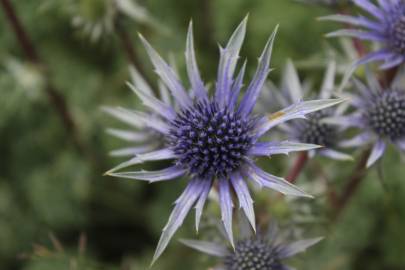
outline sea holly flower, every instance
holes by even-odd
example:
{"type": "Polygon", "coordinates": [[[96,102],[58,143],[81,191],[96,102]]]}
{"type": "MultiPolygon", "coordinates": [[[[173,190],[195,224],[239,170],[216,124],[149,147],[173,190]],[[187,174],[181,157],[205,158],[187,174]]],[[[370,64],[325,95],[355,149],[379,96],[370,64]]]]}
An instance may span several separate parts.
{"type": "Polygon", "coordinates": [[[356,5],[368,13],[375,18],[370,18],[362,16],[338,15],[333,15],[320,18],[323,20],[329,20],[342,22],[362,29],[344,29],[333,32],[327,35],[328,37],[347,36],[363,40],[367,40],[376,42],[380,45],[379,49],[366,55],[356,63],[357,65],[364,64],[374,61],[383,61],[380,67],[386,69],[397,66],[405,62],[405,0],[378,0],[376,4],[369,0],[352,0],[356,5]]]}
{"type": "Polygon", "coordinates": [[[389,87],[383,88],[378,81],[367,68],[366,73],[367,82],[366,84],[353,77],[353,82],[358,94],[351,98],[351,104],[355,107],[355,111],[348,115],[329,119],[328,122],[343,125],[349,126],[362,129],[361,133],[349,140],[340,142],[341,147],[357,147],[365,145],[372,145],[372,150],[366,165],[369,167],[375,163],[384,154],[387,144],[391,143],[397,146],[400,151],[405,151],[405,91],[403,81],[401,81],[401,74],[398,74],[389,87]]]}
{"type": "Polygon", "coordinates": [[[168,222],[164,228],[154,255],[153,262],[160,256],[192,207],[196,207],[196,228],[198,229],[200,219],[205,202],[213,183],[217,183],[222,218],[230,243],[234,245],[232,229],[232,189],[234,190],[241,207],[245,212],[253,228],[255,228],[255,218],[252,199],[249,193],[247,181],[251,181],[262,187],[274,189],[284,194],[310,197],[300,189],[281,178],[265,172],[255,164],[255,158],[319,148],[319,145],[297,143],[288,141],[261,141],[260,139],[267,131],[281,123],[297,118],[303,118],[307,114],[340,103],[342,99],[329,99],[298,102],[270,115],[253,115],[252,112],[264,83],[270,70],[270,61],[273,44],[277,29],[270,36],[259,59],[258,67],[239,102],[240,92],[242,88],[246,62],[242,66],[237,76],[234,76],[239,56],[239,52],[245,37],[247,17],[236,29],[225,48],[220,47],[220,56],[217,80],[214,93],[210,96],[198,70],[194,50],[192,24],[189,28],[186,45],[186,65],[192,93],[188,93],[171,66],[166,63],[141,35],[142,41],[159,77],[169,90],[175,101],[175,106],[170,106],[130,84],[132,89],[153,113],[145,113],[137,111],[127,111],[126,116],[144,124],[162,135],[165,141],[165,147],[152,152],[138,155],[107,172],[108,175],[152,182],[174,180],[184,175],[188,180],[187,186],[176,202],[168,222]],[[158,160],[173,160],[172,166],[158,171],[139,171],[117,172],[117,170],[128,166],[158,160]]]}
{"type": "MultiPolygon", "coordinates": [[[[322,148],[309,150],[309,156],[312,157],[316,154],[338,160],[352,160],[351,156],[336,150],[339,140],[345,127],[340,127],[323,122],[323,120],[331,117],[335,117],[339,115],[340,111],[334,108],[327,109],[311,113],[305,119],[298,119],[279,126],[280,129],[295,141],[311,144],[322,145],[322,148]]],[[[268,106],[275,108],[287,106],[298,102],[306,97],[313,95],[310,91],[311,85],[307,84],[301,82],[293,62],[289,60],[286,65],[283,74],[282,82],[279,88],[271,83],[267,84],[267,94],[268,106]]],[[[336,66],[334,62],[330,62],[325,73],[324,79],[318,96],[322,99],[327,99],[332,96],[335,86],[336,66]]]]}
{"type": "Polygon", "coordinates": [[[290,258],[298,254],[303,252],[323,239],[322,237],[302,240],[288,243],[282,240],[281,234],[278,231],[276,224],[271,224],[266,232],[261,232],[253,233],[251,229],[245,225],[241,225],[241,238],[235,242],[235,248],[229,248],[222,243],[194,240],[181,240],[182,243],[191,248],[209,255],[220,258],[221,262],[220,266],[213,269],[220,270],[283,270],[291,270],[295,269],[284,264],[283,260],[290,258]]]}

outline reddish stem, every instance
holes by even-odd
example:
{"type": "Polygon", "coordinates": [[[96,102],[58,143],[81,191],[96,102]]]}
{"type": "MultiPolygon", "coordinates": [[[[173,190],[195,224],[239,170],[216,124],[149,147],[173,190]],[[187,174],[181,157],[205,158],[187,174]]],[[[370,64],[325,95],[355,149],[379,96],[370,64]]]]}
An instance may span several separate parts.
{"type": "Polygon", "coordinates": [[[362,57],[367,53],[367,51],[362,41],[357,39],[352,39],[352,41],[353,45],[356,50],[360,59],[362,57]]]}
{"type": "Polygon", "coordinates": [[[308,160],[308,156],[307,152],[303,152],[299,154],[299,155],[295,162],[295,163],[290,172],[286,178],[286,180],[292,183],[295,183],[299,175],[304,168],[308,160]]]}
{"type": "MultiPolygon", "coordinates": [[[[367,53],[367,50],[362,41],[358,39],[354,38],[351,38],[353,46],[357,52],[359,57],[361,58],[363,56],[367,53]]],[[[349,13],[346,8],[341,7],[340,12],[341,14],[346,15],[350,15],[350,11],[349,13]]],[[[354,27],[350,24],[343,24],[346,26],[350,29],[354,27]]]]}
{"type": "MultiPolygon", "coordinates": [[[[334,219],[337,219],[346,207],[349,202],[359,187],[361,182],[366,174],[367,169],[366,168],[366,164],[371,151],[371,149],[367,149],[362,155],[360,159],[351,176],[349,181],[345,187],[338,201],[336,206],[334,215],[334,219]]],[[[388,88],[395,76],[399,68],[394,68],[386,71],[380,78],[380,82],[383,88],[388,88]]]]}
{"type": "Polygon", "coordinates": [[[335,208],[337,207],[337,200],[338,200],[336,192],[332,187],[330,181],[329,183],[328,177],[324,170],[323,169],[322,165],[319,162],[315,161],[312,164],[314,165],[315,171],[317,171],[321,178],[325,184],[327,191],[326,189],[326,194],[329,204],[335,208]]]}
{"type": "MultiPolygon", "coordinates": [[[[1,6],[2,6],[7,19],[10,25],[13,30],[18,42],[29,61],[39,66],[45,66],[41,60],[37,51],[35,47],[19,19],[12,5],[9,0],[0,0],[1,6]]],[[[50,101],[54,107],[74,144],[80,153],[84,152],[83,146],[78,139],[76,127],[72,117],[67,107],[65,99],[57,90],[53,87],[48,78],[46,78],[46,85],[45,90],[47,94],[50,101]]]]}
{"type": "Polygon", "coordinates": [[[39,57],[30,39],[24,30],[14,10],[12,4],[8,1],[10,0],[1,0],[1,4],[8,20],[19,42],[19,43],[27,57],[30,61],[36,63],[40,62],[39,57]]]}
{"type": "Polygon", "coordinates": [[[348,182],[344,188],[342,194],[337,202],[334,215],[334,219],[337,219],[346,207],[350,201],[353,196],[356,192],[365,176],[367,171],[366,166],[367,161],[371,152],[371,149],[367,149],[362,154],[359,161],[356,166],[348,182]]]}
{"type": "Polygon", "coordinates": [[[393,80],[394,80],[398,71],[398,67],[395,67],[388,70],[384,73],[383,72],[382,76],[381,76],[379,81],[383,89],[389,89],[393,80]]]}
{"type": "MultiPolygon", "coordinates": [[[[369,156],[371,152],[371,149],[367,149],[363,154],[360,159],[354,171],[353,172],[351,177],[338,201],[338,203],[334,215],[334,219],[338,218],[341,213],[346,207],[351,198],[357,190],[361,182],[366,174],[367,169],[366,168],[366,164],[369,156]]],[[[388,89],[395,77],[398,70],[396,66],[395,68],[390,69],[383,73],[380,79],[380,82],[383,88],[384,89],[388,89]]]]}

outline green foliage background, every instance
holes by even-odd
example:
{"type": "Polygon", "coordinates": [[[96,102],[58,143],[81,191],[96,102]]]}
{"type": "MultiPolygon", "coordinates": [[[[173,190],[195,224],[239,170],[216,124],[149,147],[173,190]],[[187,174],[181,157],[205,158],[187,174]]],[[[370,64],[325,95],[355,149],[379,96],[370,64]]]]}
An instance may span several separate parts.
{"type": "MultiPolygon", "coordinates": [[[[0,13],[0,269],[50,270],[79,269],[147,269],[160,233],[170,213],[172,203],[185,185],[184,181],[151,185],[101,176],[104,172],[119,161],[108,156],[108,151],[123,144],[105,134],[105,127],[119,125],[100,111],[101,105],[117,105],[139,107],[138,101],[124,84],[129,79],[128,62],[115,34],[105,35],[99,42],[91,42],[71,25],[71,13],[66,11],[67,1],[34,0],[14,1],[16,11],[49,69],[50,81],[65,98],[69,109],[75,119],[80,139],[90,154],[78,153],[44,91],[44,80],[39,69],[27,62],[5,18],[4,13],[0,13]],[[78,239],[83,232],[87,237],[85,252],[79,252],[78,239]],[[63,250],[55,248],[50,237],[50,231],[63,244],[63,250]]],[[[248,74],[252,74],[259,54],[266,39],[277,23],[280,27],[273,54],[271,79],[277,81],[286,58],[291,58],[297,61],[308,59],[325,48],[325,40],[323,34],[333,29],[334,25],[317,22],[316,17],[329,14],[331,10],[298,4],[289,0],[224,0],[210,1],[209,13],[204,7],[204,1],[176,0],[138,1],[168,29],[167,33],[139,24],[128,18],[122,19],[149,78],[155,78],[150,64],[136,34],[141,31],[163,55],[173,54],[181,72],[185,73],[183,56],[187,24],[192,17],[194,23],[198,58],[204,79],[212,82],[215,78],[218,53],[216,41],[223,45],[234,28],[246,14],[250,14],[247,38],[242,54],[248,59],[248,74]]],[[[390,148],[381,165],[385,173],[382,184],[375,170],[371,170],[341,218],[333,223],[330,218],[330,208],[324,194],[320,194],[312,201],[281,200],[273,191],[256,192],[256,208],[264,215],[272,214],[283,224],[300,226],[307,237],[325,235],[324,241],[291,263],[299,269],[344,270],[405,270],[405,209],[405,183],[399,154],[390,148]]],[[[316,158],[310,164],[297,183],[310,192],[319,186],[319,167],[325,173],[331,186],[338,191],[345,182],[355,163],[342,162],[338,163],[316,158]]],[[[181,246],[175,239],[153,269],[206,269],[217,261],[181,246]]],[[[261,165],[270,171],[285,175],[295,156],[262,161],[261,165]]],[[[213,234],[208,225],[213,218],[219,218],[217,205],[211,202],[206,210],[205,229],[208,235],[213,234]]],[[[195,238],[193,225],[190,218],[175,237],[195,238]]],[[[317,81],[321,76],[321,69],[304,69],[302,74],[317,81]]],[[[93,11],[98,1],[87,1],[93,11]]],[[[354,152],[356,160],[360,153],[354,152]]]]}

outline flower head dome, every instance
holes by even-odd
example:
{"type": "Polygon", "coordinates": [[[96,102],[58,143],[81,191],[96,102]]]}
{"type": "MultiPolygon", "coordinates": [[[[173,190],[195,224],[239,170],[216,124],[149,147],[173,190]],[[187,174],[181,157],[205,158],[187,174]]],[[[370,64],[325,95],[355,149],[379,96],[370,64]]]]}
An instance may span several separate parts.
{"type": "Polygon", "coordinates": [[[236,241],[234,249],[227,248],[225,245],[213,242],[193,240],[181,240],[181,242],[187,246],[204,253],[221,258],[221,266],[214,269],[223,270],[286,270],[293,269],[284,264],[283,260],[291,257],[306,250],[321,241],[323,237],[301,240],[289,243],[283,241],[276,225],[272,224],[266,233],[259,232],[255,235],[243,222],[240,225],[243,236],[236,241]]]}
{"type": "Polygon", "coordinates": [[[380,68],[385,69],[397,66],[405,62],[405,0],[378,0],[378,5],[369,0],[352,0],[356,5],[370,14],[373,18],[368,18],[363,16],[335,15],[325,17],[321,19],[343,22],[357,27],[361,27],[364,30],[352,29],[348,29],[340,30],[327,35],[331,37],[336,36],[348,36],[364,40],[368,40],[376,42],[380,44],[380,49],[367,55],[359,60],[358,64],[364,64],[373,61],[384,61],[380,68]]]}
{"type": "MultiPolygon", "coordinates": [[[[309,150],[309,156],[313,156],[317,154],[339,160],[352,160],[351,156],[336,150],[340,136],[345,128],[326,123],[329,118],[338,116],[340,112],[334,108],[327,109],[311,113],[304,119],[298,119],[279,126],[280,129],[295,141],[312,144],[322,145],[322,148],[309,150]]],[[[278,87],[271,83],[267,84],[267,88],[263,93],[269,95],[265,99],[268,106],[276,108],[287,106],[314,95],[310,91],[311,86],[305,83],[301,83],[296,69],[292,61],[288,60],[284,71],[281,85],[278,87]]],[[[326,99],[331,97],[334,90],[336,67],[335,62],[329,62],[319,94],[319,98],[326,99]]]]}
{"type": "Polygon", "coordinates": [[[341,147],[356,147],[369,144],[373,145],[371,153],[367,162],[367,167],[373,165],[383,154],[388,143],[394,143],[401,151],[405,151],[405,91],[403,83],[400,80],[401,74],[398,74],[389,87],[383,88],[375,77],[371,73],[368,69],[366,71],[367,83],[365,84],[359,80],[354,78],[353,81],[358,94],[352,98],[351,102],[356,111],[348,115],[336,118],[333,122],[362,129],[360,134],[349,140],[340,142],[341,147]]]}
{"type": "Polygon", "coordinates": [[[160,238],[154,257],[154,261],[160,256],[176,231],[181,225],[190,209],[195,205],[196,211],[196,227],[197,229],[207,196],[214,182],[217,182],[222,219],[230,242],[234,246],[232,227],[232,189],[234,190],[241,207],[245,212],[253,228],[256,226],[252,199],[249,193],[247,182],[252,181],[262,187],[271,188],[288,195],[307,196],[303,191],[281,178],[271,175],[255,165],[254,158],[312,149],[319,147],[313,144],[304,144],[285,141],[261,141],[260,138],[273,127],[286,121],[297,118],[302,118],[307,114],[340,103],[341,99],[330,99],[298,102],[276,113],[265,115],[253,115],[252,112],[264,83],[270,70],[269,64],[276,30],[270,37],[259,59],[258,67],[251,81],[247,86],[244,95],[239,99],[246,63],[241,66],[238,76],[234,76],[241,47],[245,36],[247,18],[236,29],[225,48],[220,48],[220,56],[217,80],[214,93],[210,96],[198,70],[194,51],[192,25],[190,24],[187,38],[186,53],[187,72],[190,82],[191,93],[189,93],[179,79],[172,67],[165,62],[141,35],[141,39],[161,80],[168,88],[176,104],[172,106],[141,90],[132,85],[130,87],[153,113],[147,113],[136,111],[125,111],[126,117],[141,123],[161,134],[166,146],[158,150],[138,155],[110,170],[107,174],[113,176],[154,182],[161,181],[169,181],[184,176],[189,180],[186,188],[178,199],[160,238]],[[172,166],[158,171],[139,171],[117,172],[117,170],[133,165],[158,160],[172,160],[172,166]]]}

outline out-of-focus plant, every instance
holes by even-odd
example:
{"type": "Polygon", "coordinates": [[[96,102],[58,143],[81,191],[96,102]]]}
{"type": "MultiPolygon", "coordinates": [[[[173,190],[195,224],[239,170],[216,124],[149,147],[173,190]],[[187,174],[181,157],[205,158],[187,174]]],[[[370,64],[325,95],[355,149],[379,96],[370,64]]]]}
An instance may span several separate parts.
{"type": "Polygon", "coordinates": [[[314,54],[302,59],[298,59],[294,61],[296,67],[300,70],[306,71],[321,70],[326,68],[331,61],[335,62],[336,66],[336,74],[343,75],[351,67],[353,62],[360,57],[359,52],[356,50],[355,45],[351,39],[347,38],[339,38],[337,46],[333,46],[329,42],[325,42],[322,49],[318,53],[314,54]]]}
{"type": "Polygon", "coordinates": [[[80,235],[76,250],[67,250],[56,236],[50,232],[48,241],[50,242],[51,246],[40,244],[34,244],[31,252],[24,253],[19,256],[21,260],[25,260],[27,263],[25,270],[51,270],[58,269],[81,270],[113,270],[119,268],[107,266],[99,262],[86,251],[87,238],[84,234],[80,235]]]}
{"type": "Polygon", "coordinates": [[[141,25],[146,25],[162,33],[168,33],[168,29],[150,14],[146,8],[139,4],[134,0],[47,0],[42,5],[42,11],[53,10],[51,9],[57,8],[71,17],[71,22],[74,27],[85,35],[89,37],[91,41],[96,42],[104,37],[106,38],[111,35],[117,30],[118,24],[121,24],[120,20],[126,17],[141,25]]]}
{"type": "Polygon", "coordinates": [[[10,60],[6,62],[6,68],[9,73],[21,89],[25,92],[27,97],[34,100],[39,98],[41,89],[45,88],[45,79],[42,74],[37,67],[32,64],[28,63],[23,63],[15,59],[11,58],[10,60]]]}

